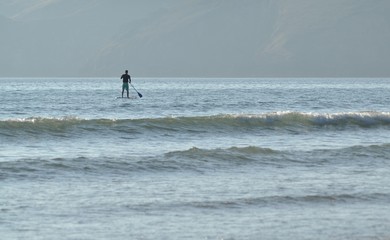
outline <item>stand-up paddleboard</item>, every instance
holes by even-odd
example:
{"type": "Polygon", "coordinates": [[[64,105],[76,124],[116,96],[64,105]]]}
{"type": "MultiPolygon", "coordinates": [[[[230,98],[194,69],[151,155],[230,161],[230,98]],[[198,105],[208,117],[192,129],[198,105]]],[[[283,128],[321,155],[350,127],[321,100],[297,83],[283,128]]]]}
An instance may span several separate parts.
{"type": "Polygon", "coordinates": [[[134,96],[130,96],[129,98],[125,97],[121,98],[123,97],[116,97],[116,99],[130,100],[134,100],[139,99],[138,97],[134,96]]]}

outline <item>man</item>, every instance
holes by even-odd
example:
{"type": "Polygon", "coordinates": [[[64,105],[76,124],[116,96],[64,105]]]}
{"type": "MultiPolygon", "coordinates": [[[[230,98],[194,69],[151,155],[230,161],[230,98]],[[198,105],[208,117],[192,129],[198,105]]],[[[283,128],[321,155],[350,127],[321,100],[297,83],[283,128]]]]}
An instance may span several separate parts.
{"type": "Polygon", "coordinates": [[[129,83],[131,83],[131,78],[129,74],[128,75],[128,70],[127,70],[124,72],[126,73],[121,76],[121,79],[123,79],[122,90],[122,97],[123,99],[124,90],[128,91],[127,92],[127,98],[129,98],[129,83]]]}

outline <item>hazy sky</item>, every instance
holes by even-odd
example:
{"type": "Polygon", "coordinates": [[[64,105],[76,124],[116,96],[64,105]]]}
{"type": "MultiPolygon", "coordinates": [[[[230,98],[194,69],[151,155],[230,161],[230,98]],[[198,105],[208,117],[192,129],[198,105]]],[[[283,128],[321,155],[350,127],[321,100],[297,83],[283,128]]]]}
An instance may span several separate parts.
{"type": "Polygon", "coordinates": [[[0,0],[0,77],[73,77],[82,76],[111,77],[122,73],[124,69],[129,69],[133,76],[152,77],[389,77],[390,43],[390,1],[385,0],[185,0],[38,0],[0,0]]]}

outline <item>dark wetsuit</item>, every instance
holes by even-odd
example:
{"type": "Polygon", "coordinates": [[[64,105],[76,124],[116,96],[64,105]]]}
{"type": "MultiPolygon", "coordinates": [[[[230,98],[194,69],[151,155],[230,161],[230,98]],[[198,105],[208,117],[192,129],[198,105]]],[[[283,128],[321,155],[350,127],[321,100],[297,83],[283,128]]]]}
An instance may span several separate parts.
{"type": "Polygon", "coordinates": [[[127,83],[132,81],[131,80],[130,75],[126,74],[123,74],[121,77],[122,80],[123,78],[123,83],[127,83]]]}

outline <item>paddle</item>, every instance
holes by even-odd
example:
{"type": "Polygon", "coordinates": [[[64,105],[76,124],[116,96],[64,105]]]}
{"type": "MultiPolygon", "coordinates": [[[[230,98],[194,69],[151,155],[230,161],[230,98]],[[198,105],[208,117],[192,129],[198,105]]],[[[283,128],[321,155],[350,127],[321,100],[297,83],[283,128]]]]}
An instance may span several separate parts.
{"type": "Polygon", "coordinates": [[[140,98],[144,97],[142,95],[142,94],[137,91],[134,86],[130,83],[130,84],[137,93],[140,98]]]}

